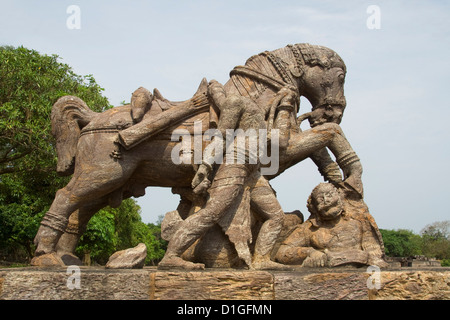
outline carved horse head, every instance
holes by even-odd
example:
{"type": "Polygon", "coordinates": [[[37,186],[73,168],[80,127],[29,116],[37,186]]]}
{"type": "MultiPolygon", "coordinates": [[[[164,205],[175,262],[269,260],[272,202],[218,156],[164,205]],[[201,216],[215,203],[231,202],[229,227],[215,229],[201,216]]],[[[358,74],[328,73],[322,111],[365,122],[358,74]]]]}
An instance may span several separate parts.
{"type": "Polygon", "coordinates": [[[305,96],[312,105],[312,111],[302,116],[301,120],[309,119],[311,126],[316,126],[328,122],[340,124],[346,104],[343,87],[345,82],[346,67],[342,59],[332,50],[322,46],[306,44],[294,44],[277,50],[264,52],[249,58],[244,66],[238,66],[231,71],[231,79],[240,94],[244,96],[248,96],[256,101],[263,96],[268,87],[275,93],[284,88],[290,88],[296,91],[299,96],[305,96]]]}
{"type": "Polygon", "coordinates": [[[298,45],[302,54],[303,61],[307,67],[303,69],[303,75],[299,77],[301,92],[310,102],[312,106],[312,111],[309,115],[309,121],[312,127],[328,122],[340,124],[346,104],[346,100],[344,94],[344,86],[346,71],[346,67],[343,61],[333,50],[320,46],[313,46],[306,44],[298,45]]]}

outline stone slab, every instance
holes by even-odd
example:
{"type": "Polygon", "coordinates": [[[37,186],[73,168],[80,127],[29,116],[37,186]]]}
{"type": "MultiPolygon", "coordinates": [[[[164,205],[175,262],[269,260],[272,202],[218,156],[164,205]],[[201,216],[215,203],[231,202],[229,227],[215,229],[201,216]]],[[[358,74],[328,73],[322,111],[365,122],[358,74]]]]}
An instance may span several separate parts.
{"type": "Polygon", "coordinates": [[[148,277],[148,272],[141,270],[133,270],[133,272],[126,272],[129,270],[122,270],[119,272],[110,272],[105,270],[80,267],[79,278],[79,284],[75,283],[77,274],[72,269],[60,268],[56,269],[22,268],[18,270],[10,269],[6,271],[0,271],[0,281],[1,285],[0,290],[0,299],[5,300],[127,300],[131,299],[136,300],[148,299],[149,284],[148,277]]]}
{"type": "Polygon", "coordinates": [[[268,272],[261,272],[257,271],[253,272],[229,270],[231,271],[180,272],[155,272],[150,274],[150,291],[149,298],[159,300],[220,300],[232,299],[237,300],[274,300],[273,276],[268,272]]]}
{"type": "Polygon", "coordinates": [[[367,300],[374,299],[391,300],[395,299],[406,300],[450,300],[450,268],[424,268],[420,269],[402,268],[395,270],[384,270],[376,274],[367,272],[365,268],[354,269],[350,268],[334,269],[300,269],[290,272],[274,272],[224,269],[187,272],[179,271],[161,271],[151,267],[140,269],[106,269],[102,267],[81,267],[73,269],[59,268],[55,269],[30,267],[22,268],[0,269],[0,300],[367,300]],[[368,285],[368,279],[372,285],[370,289],[368,285]]]}
{"type": "Polygon", "coordinates": [[[370,274],[358,272],[331,272],[302,273],[297,275],[290,273],[282,273],[278,274],[274,277],[275,285],[275,294],[277,300],[364,300],[368,299],[368,295],[367,280],[370,274]]]}

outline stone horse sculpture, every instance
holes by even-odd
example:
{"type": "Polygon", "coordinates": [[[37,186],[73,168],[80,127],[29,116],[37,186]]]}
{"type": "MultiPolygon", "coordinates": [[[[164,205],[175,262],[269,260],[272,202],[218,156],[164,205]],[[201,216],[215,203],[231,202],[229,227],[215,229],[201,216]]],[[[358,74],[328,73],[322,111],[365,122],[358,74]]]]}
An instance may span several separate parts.
{"type": "MultiPolygon", "coordinates": [[[[68,185],[57,191],[54,201],[43,219],[35,240],[37,247],[32,264],[41,265],[58,265],[62,263],[61,257],[72,257],[78,241],[91,217],[100,209],[108,205],[115,207],[125,198],[143,196],[147,186],[171,187],[182,196],[184,203],[192,203],[188,194],[197,168],[195,162],[174,164],[171,153],[182,142],[171,139],[174,131],[182,128],[193,134],[194,123],[202,123],[202,133],[216,125],[218,111],[208,98],[207,83],[204,78],[195,96],[187,101],[175,102],[167,101],[156,88],[152,94],[145,90],[137,90],[133,96],[131,104],[113,108],[100,113],[93,112],[81,99],[71,96],[62,97],[54,104],[52,112],[52,125],[58,157],[57,171],[63,175],[73,174],[68,185]]],[[[361,174],[362,169],[358,158],[345,137],[339,125],[346,105],[343,89],[346,71],[345,64],[335,52],[325,47],[306,44],[297,44],[252,56],[244,66],[238,66],[231,71],[229,81],[223,86],[228,94],[236,94],[251,98],[261,108],[265,111],[268,128],[279,128],[279,169],[266,177],[271,179],[302,160],[311,156],[325,180],[344,183],[362,194],[361,174]],[[312,103],[312,111],[298,118],[300,95],[305,97],[312,103]],[[301,131],[298,125],[305,119],[309,119],[312,129],[301,131]],[[330,158],[327,148],[335,155],[336,163],[330,158]],[[344,182],[341,174],[340,169],[344,172],[344,182]]]]}

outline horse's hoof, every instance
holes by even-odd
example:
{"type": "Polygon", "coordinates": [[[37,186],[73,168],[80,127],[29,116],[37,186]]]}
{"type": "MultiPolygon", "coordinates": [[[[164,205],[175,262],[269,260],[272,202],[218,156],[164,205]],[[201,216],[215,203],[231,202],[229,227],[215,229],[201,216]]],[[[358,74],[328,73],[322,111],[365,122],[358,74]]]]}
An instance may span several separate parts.
{"type": "Polygon", "coordinates": [[[47,253],[49,254],[45,254],[34,257],[31,261],[31,265],[33,266],[46,267],[65,267],[63,260],[54,253],[47,253]]]}
{"type": "Polygon", "coordinates": [[[70,253],[63,253],[65,254],[60,254],[58,255],[66,266],[75,265],[81,266],[82,265],[82,261],[76,256],[70,253]]]}

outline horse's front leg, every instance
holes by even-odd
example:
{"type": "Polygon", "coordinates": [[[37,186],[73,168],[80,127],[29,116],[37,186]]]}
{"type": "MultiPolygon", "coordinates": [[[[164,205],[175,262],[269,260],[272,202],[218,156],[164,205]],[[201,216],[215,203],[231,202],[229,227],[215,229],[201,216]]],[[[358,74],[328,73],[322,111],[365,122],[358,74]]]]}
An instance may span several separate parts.
{"type": "Polygon", "coordinates": [[[305,159],[326,146],[334,155],[339,166],[342,170],[344,174],[344,182],[346,186],[351,188],[362,196],[363,194],[363,188],[361,180],[362,172],[362,167],[359,159],[348,141],[339,125],[332,123],[325,123],[292,136],[288,147],[283,154],[282,161],[287,162],[291,165],[301,161],[305,159]]]}
{"type": "Polygon", "coordinates": [[[311,160],[316,164],[321,175],[323,176],[324,180],[333,183],[338,183],[342,182],[342,175],[339,167],[335,161],[331,157],[329,153],[327,148],[322,148],[315,152],[310,155],[311,160]]]}

